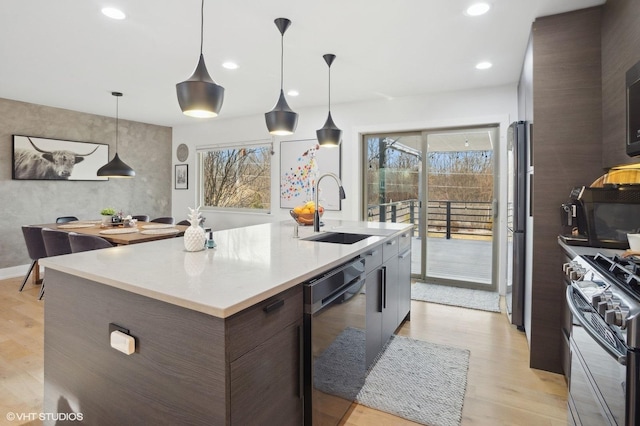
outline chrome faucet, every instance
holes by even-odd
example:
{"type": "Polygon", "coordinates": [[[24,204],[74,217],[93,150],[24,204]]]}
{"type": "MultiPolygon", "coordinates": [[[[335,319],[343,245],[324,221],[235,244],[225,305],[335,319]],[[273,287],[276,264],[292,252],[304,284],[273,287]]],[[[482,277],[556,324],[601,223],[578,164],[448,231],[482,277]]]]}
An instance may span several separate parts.
{"type": "Polygon", "coordinates": [[[325,177],[329,176],[333,178],[337,183],[339,187],[339,196],[341,200],[346,198],[346,195],[340,179],[336,174],[332,173],[325,173],[318,178],[315,185],[314,192],[315,201],[314,224],[314,232],[319,232],[320,230],[319,202],[319,185],[321,180],[325,177]]]}

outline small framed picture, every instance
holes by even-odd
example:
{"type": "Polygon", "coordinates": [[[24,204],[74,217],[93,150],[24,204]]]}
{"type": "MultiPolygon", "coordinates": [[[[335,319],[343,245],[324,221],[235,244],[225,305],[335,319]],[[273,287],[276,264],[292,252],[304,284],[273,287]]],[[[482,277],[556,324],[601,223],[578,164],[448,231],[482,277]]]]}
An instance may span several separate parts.
{"type": "Polygon", "coordinates": [[[175,166],[175,189],[177,190],[184,189],[188,189],[188,164],[179,164],[175,166]]]}

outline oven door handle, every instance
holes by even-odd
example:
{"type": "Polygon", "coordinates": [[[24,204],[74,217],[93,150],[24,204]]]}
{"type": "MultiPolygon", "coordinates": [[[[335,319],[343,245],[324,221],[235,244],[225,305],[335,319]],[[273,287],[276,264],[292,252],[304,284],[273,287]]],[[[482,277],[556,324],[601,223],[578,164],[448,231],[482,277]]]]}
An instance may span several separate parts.
{"type": "Polygon", "coordinates": [[[574,293],[574,288],[571,286],[567,286],[566,295],[566,301],[570,309],[574,319],[579,323],[588,335],[592,338],[611,356],[621,365],[626,365],[626,353],[621,352],[615,348],[598,333],[593,325],[585,320],[580,309],[574,305],[573,301],[574,293]]]}
{"type": "Polygon", "coordinates": [[[340,288],[326,298],[322,300],[322,304],[319,309],[321,309],[330,304],[353,288],[357,286],[357,290],[350,292],[353,293],[349,296],[344,298],[341,303],[347,302],[357,294],[361,290],[365,283],[365,276],[366,275],[362,274],[340,288]]]}

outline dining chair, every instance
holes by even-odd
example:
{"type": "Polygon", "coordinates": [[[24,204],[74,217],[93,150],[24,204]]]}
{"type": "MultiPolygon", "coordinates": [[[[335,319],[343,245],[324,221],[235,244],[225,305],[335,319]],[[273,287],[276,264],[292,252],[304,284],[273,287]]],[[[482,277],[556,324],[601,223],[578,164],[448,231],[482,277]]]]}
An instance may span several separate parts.
{"type": "MultiPolygon", "coordinates": [[[[29,256],[32,261],[25,277],[19,291],[22,291],[31,273],[35,268],[39,268],[38,263],[39,259],[47,257],[47,254],[41,232],[42,228],[35,226],[22,226],[22,230],[29,256]]],[[[39,277],[39,269],[36,269],[36,283],[40,283],[43,281],[39,277]]]]}
{"type": "Polygon", "coordinates": [[[59,217],[56,219],[56,223],[65,223],[73,221],[78,221],[78,218],[74,216],[62,216],[64,217],[59,217]]]}
{"type": "Polygon", "coordinates": [[[103,238],[98,236],[74,233],[75,232],[69,232],[68,237],[72,253],[75,253],[113,247],[113,246],[110,242],[103,238]]]}
{"type": "Polygon", "coordinates": [[[133,214],[132,219],[136,219],[137,221],[144,222],[149,222],[150,216],[148,215],[134,215],[133,214]]]}
{"type": "MultiPolygon", "coordinates": [[[[68,237],[69,233],[64,231],[55,230],[47,228],[42,228],[42,237],[48,258],[49,257],[73,253],[72,252],[68,237]]],[[[43,281],[39,296],[39,300],[43,298],[45,285],[43,281]]]]}
{"type": "Polygon", "coordinates": [[[189,220],[183,220],[179,222],[175,225],[179,225],[190,226],[191,224],[189,220]]]}
{"type": "Polygon", "coordinates": [[[175,222],[175,221],[174,217],[160,217],[153,219],[149,222],[154,222],[168,224],[172,224],[172,226],[175,222]]]}

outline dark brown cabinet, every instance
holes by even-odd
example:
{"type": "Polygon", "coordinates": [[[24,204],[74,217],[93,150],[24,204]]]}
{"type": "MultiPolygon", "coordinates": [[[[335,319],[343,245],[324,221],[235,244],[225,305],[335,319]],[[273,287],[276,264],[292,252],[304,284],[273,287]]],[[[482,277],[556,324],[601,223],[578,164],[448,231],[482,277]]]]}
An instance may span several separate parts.
{"type": "Polygon", "coordinates": [[[61,404],[71,400],[80,408],[87,423],[98,425],[125,424],[176,424],[231,425],[261,424],[302,425],[301,370],[301,332],[303,313],[301,286],[296,286],[225,319],[216,317],[53,270],[47,269],[48,286],[45,328],[45,382],[44,411],[57,412],[61,404]],[[129,330],[136,340],[136,352],[128,356],[110,347],[108,330],[110,322],[129,330]]]}
{"type": "Polygon", "coordinates": [[[531,157],[533,169],[531,185],[531,214],[534,225],[531,233],[531,277],[525,303],[525,326],[530,345],[530,367],[557,373],[563,372],[561,349],[564,343],[561,329],[564,292],[559,283],[561,268],[561,258],[557,244],[557,235],[560,229],[559,210],[573,187],[590,184],[602,174],[602,129],[601,40],[600,36],[601,8],[590,8],[567,13],[537,18],[532,27],[532,33],[523,68],[519,88],[519,119],[531,123],[531,157]],[[559,169],[563,177],[558,178],[559,169]]]}
{"type": "Polygon", "coordinates": [[[230,398],[231,424],[239,425],[258,424],[271,424],[299,426],[302,422],[302,389],[300,377],[300,367],[301,321],[289,326],[230,364],[230,398]]]}
{"type": "Polygon", "coordinates": [[[366,270],[370,271],[366,276],[366,355],[367,369],[371,366],[388,340],[408,314],[410,309],[410,244],[408,250],[406,243],[410,243],[410,238],[403,237],[404,235],[386,242],[371,250],[381,250],[381,256],[375,258],[367,253],[365,257],[366,270]]]}
{"type": "Polygon", "coordinates": [[[303,416],[302,390],[302,289],[300,285],[270,298],[227,319],[227,337],[229,358],[230,384],[230,423],[235,425],[258,424],[301,425],[303,416]]]}

